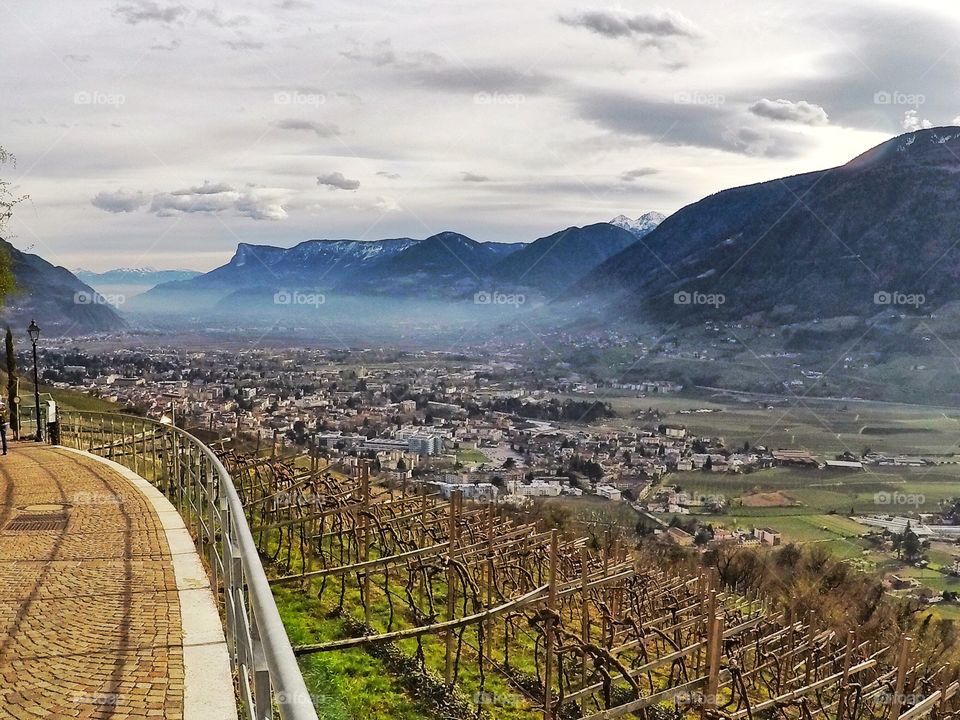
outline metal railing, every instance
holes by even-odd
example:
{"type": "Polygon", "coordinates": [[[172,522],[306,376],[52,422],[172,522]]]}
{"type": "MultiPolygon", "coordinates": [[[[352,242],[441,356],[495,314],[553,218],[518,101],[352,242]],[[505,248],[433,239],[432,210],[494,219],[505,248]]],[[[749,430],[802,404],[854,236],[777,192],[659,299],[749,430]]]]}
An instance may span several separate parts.
{"type": "Polygon", "coordinates": [[[233,481],[216,455],[193,435],[179,428],[134,416],[78,411],[60,412],[60,443],[116,461],[145,478],[167,496],[180,513],[206,563],[215,597],[221,597],[226,639],[236,683],[239,709],[251,720],[271,720],[277,711],[283,720],[317,720],[317,716],[280,617],[233,481]]]}

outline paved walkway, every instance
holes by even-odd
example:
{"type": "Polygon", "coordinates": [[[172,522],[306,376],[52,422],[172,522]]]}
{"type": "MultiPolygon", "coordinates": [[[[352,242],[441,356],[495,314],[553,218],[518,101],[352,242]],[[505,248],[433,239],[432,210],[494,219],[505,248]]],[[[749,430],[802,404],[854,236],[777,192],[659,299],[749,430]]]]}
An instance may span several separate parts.
{"type": "Polygon", "coordinates": [[[206,578],[183,522],[163,496],[130,472],[67,449],[29,443],[14,443],[8,456],[0,458],[0,718],[166,718],[180,720],[235,717],[233,694],[222,631],[206,578]]]}

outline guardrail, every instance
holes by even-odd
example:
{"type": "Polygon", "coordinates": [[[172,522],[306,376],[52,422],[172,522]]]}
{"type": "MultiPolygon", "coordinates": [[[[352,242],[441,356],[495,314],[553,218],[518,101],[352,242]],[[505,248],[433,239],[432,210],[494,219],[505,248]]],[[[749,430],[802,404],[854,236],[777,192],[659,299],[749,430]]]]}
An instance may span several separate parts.
{"type": "Polygon", "coordinates": [[[90,452],[120,463],[154,484],[178,509],[207,564],[215,597],[222,593],[224,627],[237,687],[238,707],[252,720],[272,720],[276,709],[283,720],[317,720],[317,716],[280,617],[232,479],[215,454],[193,435],[177,427],[134,416],[66,410],[59,415],[61,444],[90,452]]]}

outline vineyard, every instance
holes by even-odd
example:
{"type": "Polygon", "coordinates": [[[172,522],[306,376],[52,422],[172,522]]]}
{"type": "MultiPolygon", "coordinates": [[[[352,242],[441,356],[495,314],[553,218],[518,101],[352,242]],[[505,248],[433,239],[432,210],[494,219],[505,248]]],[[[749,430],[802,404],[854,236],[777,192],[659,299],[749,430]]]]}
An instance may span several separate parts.
{"type": "Polygon", "coordinates": [[[277,592],[295,592],[311,600],[314,611],[337,620],[335,631],[294,648],[300,657],[360,649],[379,659],[407,684],[408,693],[437,717],[585,719],[696,715],[737,720],[758,717],[910,720],[928,715],[940,718],[955,715],[956,668],[920,661],[908,637],[886,645],[817,625],[812,616],[745,590],[723,588],[711,573],[674,577],[614,539],[598,543],[567,537],[506,515],[496,504],[466,502],[459,493],[450,498],[372,483],[366,466],[336,472],[312,458],[310,466],[227,451],[220,455],[235,481],[261,554],[272,565],[277,592]]]}

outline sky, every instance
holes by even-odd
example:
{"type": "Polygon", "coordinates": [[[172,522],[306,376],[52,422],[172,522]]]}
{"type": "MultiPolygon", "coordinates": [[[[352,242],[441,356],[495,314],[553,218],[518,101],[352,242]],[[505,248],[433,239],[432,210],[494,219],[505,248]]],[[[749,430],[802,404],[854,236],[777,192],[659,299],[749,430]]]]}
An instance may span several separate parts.
{"type": "Polygon", "coordinates": [[[69,268],[143,267],[209,269],[228,261],[238,242],[291,246],[308,238],[420,238],[453,229],[480,241],[527,242],[566,227],[656,210],[667,214],[721,189],[838,165],[902,131],[960,123],[960,8],[942,2],[686,0],[667,4],[492,0],[482,2],[266,0],[225,4],[146,0],[32,0],[28,3],[0,0],[0,23],[5,28],[0,73],[0,143],[17,161],[0,167],[0,176],[27,199],[18,206],[6,234],[16,246],[69,268]]]}

